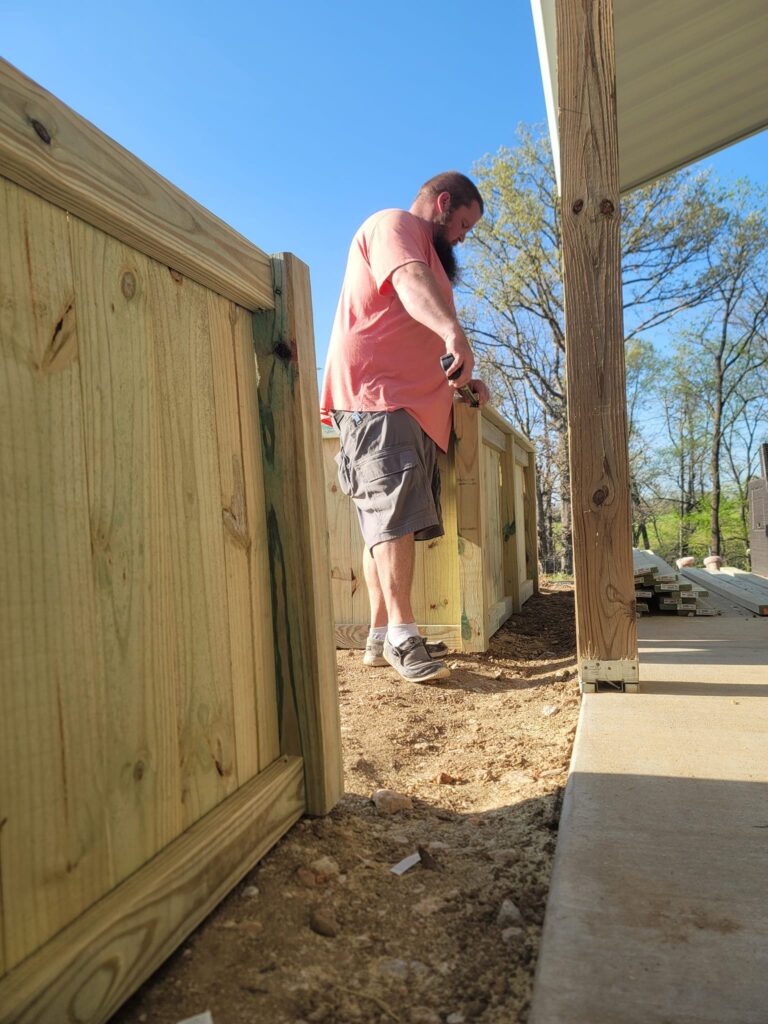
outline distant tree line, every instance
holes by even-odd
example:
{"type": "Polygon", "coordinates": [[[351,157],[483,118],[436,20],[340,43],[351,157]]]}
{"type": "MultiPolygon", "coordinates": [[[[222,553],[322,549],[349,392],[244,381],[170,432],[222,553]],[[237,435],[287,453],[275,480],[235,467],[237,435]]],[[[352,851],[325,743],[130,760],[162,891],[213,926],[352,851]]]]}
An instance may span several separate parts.
{"type": "MultiPolygon", "coordinates": [[[[667,558],[718,553],[733,565],[748,566],[747,482],[758,473],[759,442],[768,440],[768,227],[765,190],[745,180],[723,185],[709,171],[682,170],[622,197],[623,284],[633,531],[636,546],[651,547],[667,558]]],[[[499,409],[536,443],[540,558],[545,572],[572,572],[572,555],[560,211],[551,153],[544,132],[522,127],[516,146],[481,160],[474,173],[486,203],[486,214],[467,241],[461,289],[461,315],[499,409]]]]}

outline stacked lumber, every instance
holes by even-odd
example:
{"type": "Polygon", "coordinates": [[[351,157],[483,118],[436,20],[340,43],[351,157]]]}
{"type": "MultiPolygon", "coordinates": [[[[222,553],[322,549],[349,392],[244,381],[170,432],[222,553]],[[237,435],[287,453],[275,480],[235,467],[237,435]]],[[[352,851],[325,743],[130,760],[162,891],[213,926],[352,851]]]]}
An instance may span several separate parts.
{"type": "Polygon", "coordinates": [[[633,563],[637,614],[672,614],[686,616],[717,615],[718,611],[707,602],[708,591],[700,584],[683,577],[680,573],[652,551],[633,548],[633,563]]]}
{"type": "Polygon", "coordinates": [[[705,586],[714,593],[759,616],[768,616],[768,579],[755,574],[729,567],[723,567],[719,570],[683,569],[684,576],[696,585],[705,586]]]}

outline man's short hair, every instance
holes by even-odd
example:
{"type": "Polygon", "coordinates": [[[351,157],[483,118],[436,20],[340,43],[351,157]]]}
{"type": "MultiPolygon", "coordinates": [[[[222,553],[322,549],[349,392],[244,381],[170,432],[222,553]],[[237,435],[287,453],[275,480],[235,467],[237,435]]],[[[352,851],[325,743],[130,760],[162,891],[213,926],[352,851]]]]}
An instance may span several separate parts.
{"type": "Polygon", "coordinates": [[[434,176],[422,185],[416,197],[422,196],[433,197],[447,191],[451,196],[451,211],[460,206],[469,206],[474,202],[478,203],[482,214],[484,210],[484,203],[481,195],[475,184],[465,175],[456,171],[447,171],[434,176]]]}

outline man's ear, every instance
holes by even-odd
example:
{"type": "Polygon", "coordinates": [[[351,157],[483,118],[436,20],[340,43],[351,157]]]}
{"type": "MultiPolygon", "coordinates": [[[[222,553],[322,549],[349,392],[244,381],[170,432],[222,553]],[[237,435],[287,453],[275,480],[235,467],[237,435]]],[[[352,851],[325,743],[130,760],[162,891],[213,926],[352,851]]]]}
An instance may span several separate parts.
{"type": "Polygon", "coordinates": [[[442,191],[436,198],[437,208],[442,215],[450,211],[451,203],[451,194],[447,191],[442,191]]]}

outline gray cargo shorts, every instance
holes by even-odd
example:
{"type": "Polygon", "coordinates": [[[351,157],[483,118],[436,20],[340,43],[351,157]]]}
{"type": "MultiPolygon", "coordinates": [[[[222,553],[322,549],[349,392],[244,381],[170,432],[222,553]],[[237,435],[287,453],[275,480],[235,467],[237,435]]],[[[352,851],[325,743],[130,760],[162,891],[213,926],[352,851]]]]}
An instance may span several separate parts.
{"type": "Polygon", "coordinates": [[[440,497],[440,481],[436,445],[409,413],[401,409],[389,412],[334,412],[333,417],[340,432],[340,450],[336,458],[341,489],[355,504],[365,545],[369,550],[379,543],[414,532],[415,540],[428,540],[444,535],[440,497]]]}

